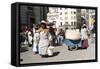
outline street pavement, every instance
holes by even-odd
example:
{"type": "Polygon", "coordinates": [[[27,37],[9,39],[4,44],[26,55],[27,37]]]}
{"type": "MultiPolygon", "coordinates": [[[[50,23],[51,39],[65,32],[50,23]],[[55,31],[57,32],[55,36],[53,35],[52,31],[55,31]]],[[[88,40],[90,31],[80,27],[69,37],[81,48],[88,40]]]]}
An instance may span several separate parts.
{"type": "Polygon", "coordinates": [[[52,57],[44,58],[40,58],[42,57],[38,55],[40,54],[34,54],[32,50],[32,47],[28,47],[28,50],[25,51],[20,53],[20,58],[24,60],[20,62],[22,63],[20,64],[34,63],[39,63],[48,62],[52,62],[67,61],[71,61],[82,60],[86,60],[95,59],[95,44],[94,39],[90,39],[88,40],[89,42],[89,47],[86,49],[81,49],[73,51],[69,51],[67,46],[66,45],[60,46],[56,46],[54,49],[54,54],[56,54],[52,57]]]}

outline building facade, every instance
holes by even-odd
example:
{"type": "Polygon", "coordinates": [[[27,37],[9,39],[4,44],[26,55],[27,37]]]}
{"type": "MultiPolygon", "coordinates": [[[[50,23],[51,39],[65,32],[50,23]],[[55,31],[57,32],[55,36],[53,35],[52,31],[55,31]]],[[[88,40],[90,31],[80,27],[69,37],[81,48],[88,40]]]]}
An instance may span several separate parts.
{"type": "Polygon", "coordinates": [[[91,26],[91,24],[93,24],[95,20],[95,10],[91,9],[82,9],[68,8],[63,8],[53,7],[49,7],[49,11],[47,15],[47,20],[50,22],[54,22],[55,23],[55,27],[57,28],[63,26],[61,27],[70,28],[77,28],[82,29],[80,28],[84,25],[82,24],[86,24],[89,29],[91,26]]]}
{"type": "Polygon", "coordinates": [[[84,17],[85,21],[86,19],[86,24],[89,30],[90,28],[91,30],[91,26],[95,23],[95,10],[91,9],[81,9],[81,16],[84,17]]]}
{"type": "Polygon", "coordinates": [[[77,27],[77,10],[73,8],[59,8],[53,7],[49,7],[49,13],[47,15],[47,20],[50,22],[55,22],[55,26],[58,28],[58,27],[66,25],[64,26],[68,27],[70,27],[68,26],[75,28],[77,27]]]}
{"type": "Polygon", "coordinates": [[[91,10],[93,9],[89,10],[89,29],[91,29],[91,27],[95,22],[95,12],[96,14],[95,10],[91,10]]]}

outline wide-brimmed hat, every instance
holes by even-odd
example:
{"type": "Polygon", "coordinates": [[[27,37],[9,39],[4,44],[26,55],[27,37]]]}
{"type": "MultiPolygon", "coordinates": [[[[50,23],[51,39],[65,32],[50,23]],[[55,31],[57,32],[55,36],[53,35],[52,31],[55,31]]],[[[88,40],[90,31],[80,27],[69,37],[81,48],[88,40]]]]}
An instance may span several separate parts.
{"type": "Polygon", "coordinates": [[[44,24],[48,23],[44,20],[43,20],[39,23],[46,23],[44,24]]]}
{"type": "Polygon", "coordinates": [[[83,26],[88,26],[85,24],[83,24],[83,26]]]}
{"type": "Polygon", "coordinates": [[[88,27],[87,26],[86,24],[83,24],[82,28],[84,27],[88,27]]]}

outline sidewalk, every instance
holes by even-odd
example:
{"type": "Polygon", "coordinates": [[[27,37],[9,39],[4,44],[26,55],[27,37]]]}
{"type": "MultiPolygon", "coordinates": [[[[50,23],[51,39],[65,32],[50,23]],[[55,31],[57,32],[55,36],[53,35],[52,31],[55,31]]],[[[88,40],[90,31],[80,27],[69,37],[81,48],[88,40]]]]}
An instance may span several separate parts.
{"type": "Polygon", "coordinates": [[[52,57],[45,58],[41,58],[38,54],[34,55],[32,51],[32,47],[29,47],[29,50],[25,52],[21,52],[21,58],[23,58],[23,61],[21,61],[21,64],[28,63],[35,63],[48,62],[53,62],[66,61],[82,60],[95,59],[95,44],[94,43],[90,43],[90,39],[89,41],[89,45],[90,44],[88,48],[89,49],[82,49],[74,51],[69,51],[67,47],[68,46],[56,46],[54,49],[54,53],[56,54],[52,57]]]}

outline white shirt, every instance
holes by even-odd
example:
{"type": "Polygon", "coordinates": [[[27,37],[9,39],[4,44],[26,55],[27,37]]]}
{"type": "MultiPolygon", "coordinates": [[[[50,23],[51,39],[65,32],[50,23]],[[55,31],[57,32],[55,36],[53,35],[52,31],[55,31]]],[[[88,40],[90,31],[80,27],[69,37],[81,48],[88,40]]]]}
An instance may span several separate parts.
{"type": "Polygon", "coordinates": [[[84,28],[82,29],[81,30],[81,38],[84,39],[88,39],[87,30],[88,29],[84,28]]]}

